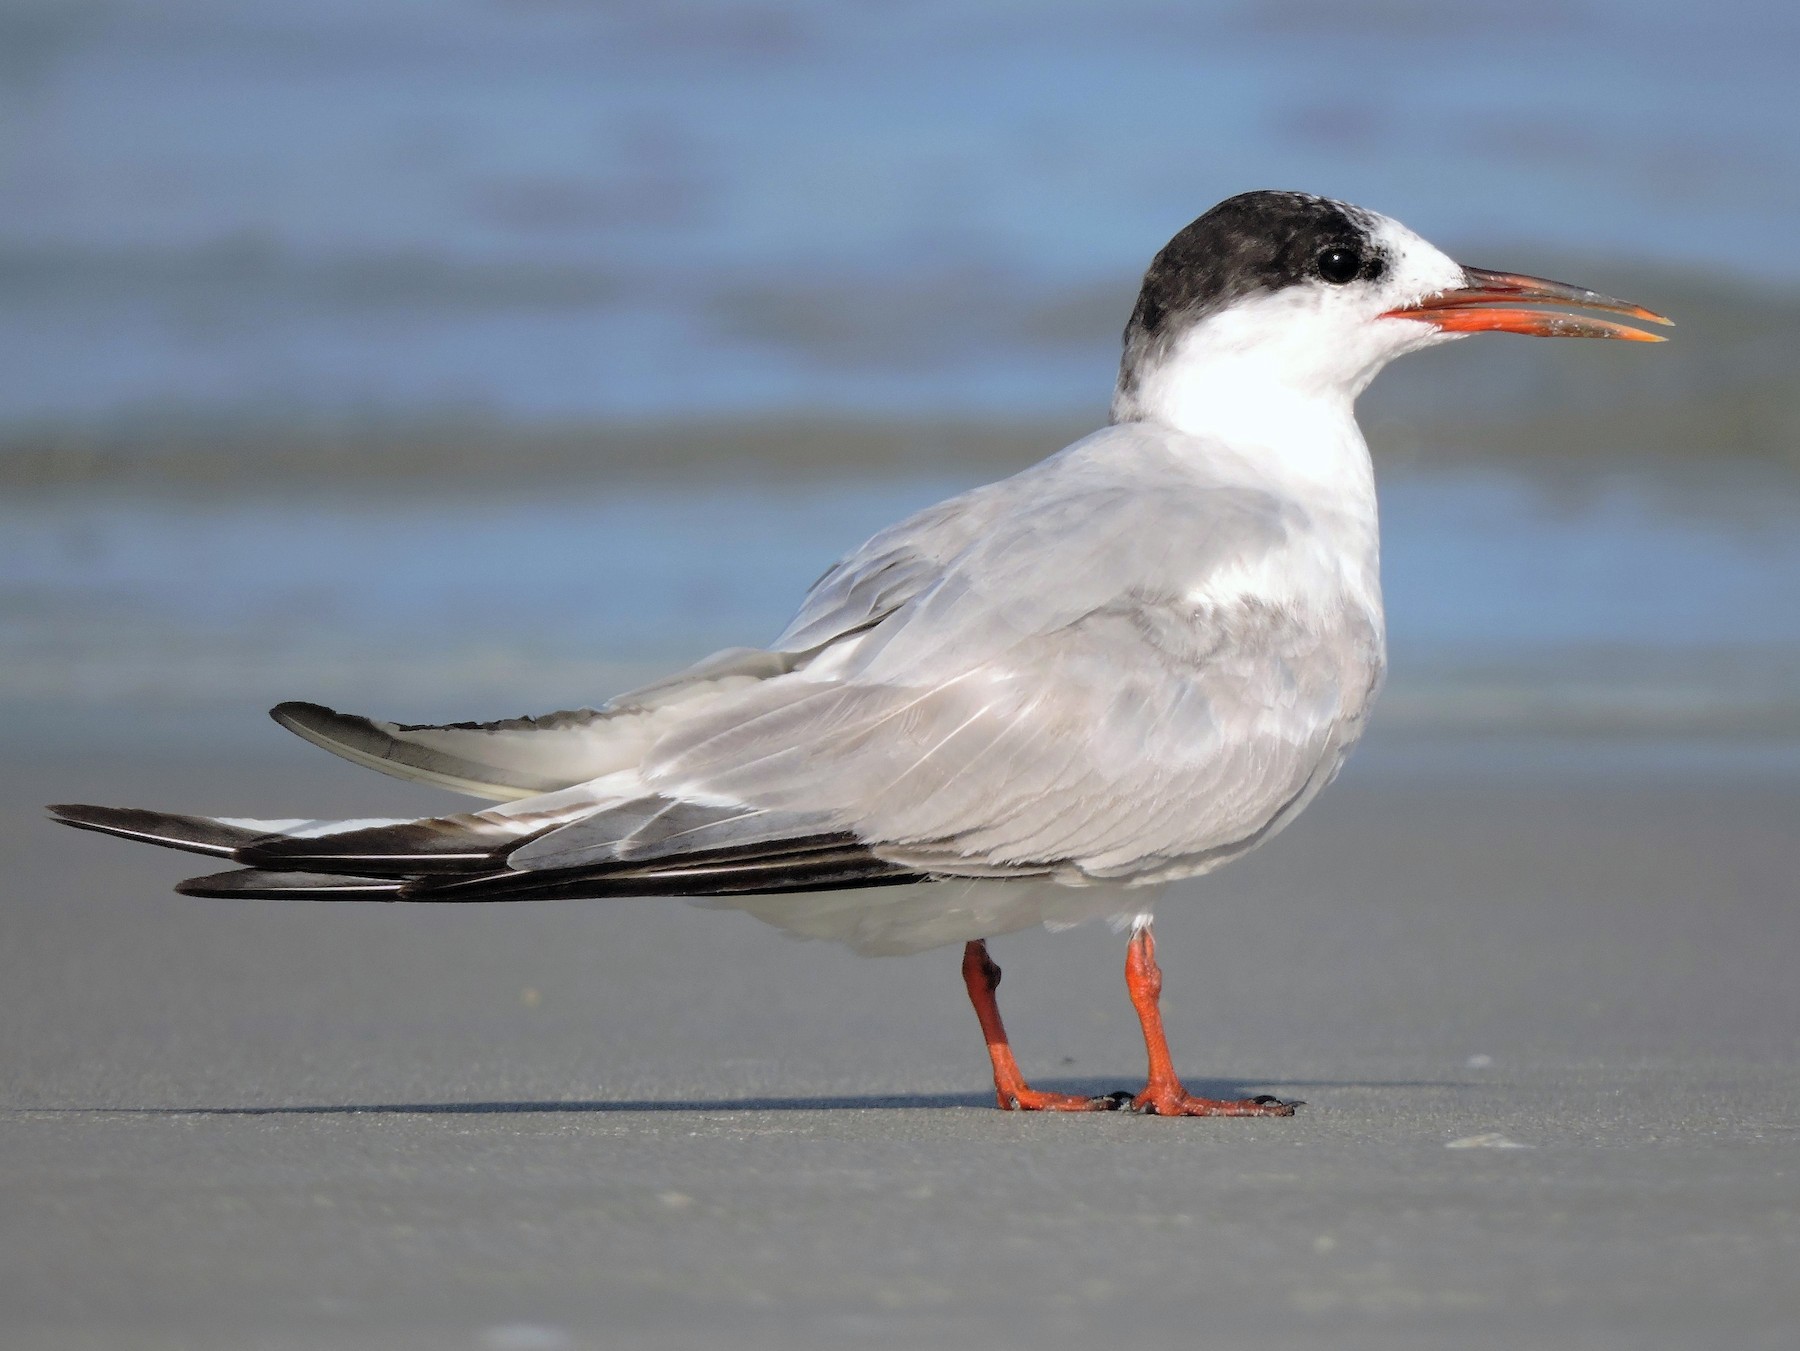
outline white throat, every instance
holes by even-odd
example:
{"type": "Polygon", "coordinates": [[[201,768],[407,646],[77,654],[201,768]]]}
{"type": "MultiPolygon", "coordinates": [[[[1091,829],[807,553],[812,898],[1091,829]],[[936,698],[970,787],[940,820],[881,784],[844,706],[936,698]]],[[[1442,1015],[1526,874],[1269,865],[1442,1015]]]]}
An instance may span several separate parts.
{"type": "Polygon", "coordinates": [[[1337,391],[1302,390],[1254,365],[1176,360],[1143,375],[1126,408],[1115,402],[1114,420],[1152,420],[1216,445],[1221,443],[1268,466],[1277,476],[1324,487],[1369,481],[1371,474],[1366,446],[1355,420],[1353,400],[1337,391]]]}
{"type": "Polygon", "coordinates": [[[1296,378],[1295,366],[1262,344],[1236,349],[1213,323],[1196,326],[1162,359],[1122,379],[1111,410],[1114,421],[1148,421],[1165,425],[1208,444],[1212,456],[1225,451],[1298,497],[1335,500],[1350,511],[1373,510],[1375,485],[1367,448],[1354,416],[1354,396],[1375,372],[1354,383],[1296,378]]]}

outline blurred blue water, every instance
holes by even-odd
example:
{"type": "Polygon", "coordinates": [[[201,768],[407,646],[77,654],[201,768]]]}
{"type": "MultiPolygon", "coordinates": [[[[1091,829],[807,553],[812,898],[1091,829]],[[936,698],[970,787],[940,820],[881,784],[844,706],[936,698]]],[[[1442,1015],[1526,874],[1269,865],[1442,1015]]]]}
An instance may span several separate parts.
{"type": "Polygon", "coordinates": [[[1552,0],[1444,5],[1422,0],[1022,3],[1006,0],[854,6],[816,0],[618,5],[401,0],[7,0],[0,26],[0,423],[145,408],[406,409],[474,406],[525,417],[801,407],[916,412],[1095,407],[1134,277],[1160,241],[1215,199],[1254,186],[1298,186],[1376,205],[1479,261],[1517,265],[1573,251],[1800,281],[1792,227],[1800,201],[1800,116],[1788,92],[1800,60],[1800,10],[1763,0],[1699,7],[1668,0],[1552,0]],[[1058,306],[1097,294],[1100,318],[1070,318],[1058,306]]]}

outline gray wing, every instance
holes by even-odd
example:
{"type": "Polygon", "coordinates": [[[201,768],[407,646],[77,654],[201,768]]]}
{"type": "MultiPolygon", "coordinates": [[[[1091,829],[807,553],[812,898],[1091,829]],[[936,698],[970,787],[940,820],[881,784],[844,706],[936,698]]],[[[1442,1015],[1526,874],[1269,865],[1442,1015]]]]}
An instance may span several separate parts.
{"type": "MultiPolygon", "coordinates": [[[[1170,462],[1156,439],[1129,428],[1109,427],[1002,481],[978,487],[927,508],[883,530],[834,565],[815,583],[773,649],[798,656],[874,626],[927,597],[938,614],[948,607],[960,586],[973,585],[1004,599],[1003,612],[1016,623],[1052,624],[1051,614],[1071,618],[1100,603],[1132,573],[1186,568],[1224,540],[1206,540],[1206,522],[1178,520],[1176,536],[1164,541],[1131,532],[1134,514],[1145,525],[1158,492],[1192,495],[1196,485],[1191,472],[1170,462]],[[1065,576],[1053,579],[1043,571],[1063,555],[1065,576]],[[1053,587],[1072,579],[1082,586],[1079,596],[1053,587]],[[1039,615],[1026,612],[1035,604],[1046,607],[1039,615]]],[[[931,616],[912,615],[905,626],[939,639],[931,616]]]]}
{"type": "MultiPolygon", "coordinates": [[[[783,645],[836,635],[829,678],[800,669],[679,725],[655,744],[640,770],[644,784],[678,800],[732,803],[852,835],[892,862],[939,874],[1129,877],[1246,848],[1299,805],[1328,775],[1356,729],[1379,672],[1379,622],[1351,607],[1324,621],[1239,592],[1206,584],[1307,544],[1305,520],[1270,494],[1200,484],[1185,470],[1110,472],[1079,458],[987,489],[961,514],[928,513],[878,538],[822,580],[783,645]]],[[[513,856],[515,867],[553,869],[581,856],[607,828],[600,819],[555,830],[513,856]]]]}

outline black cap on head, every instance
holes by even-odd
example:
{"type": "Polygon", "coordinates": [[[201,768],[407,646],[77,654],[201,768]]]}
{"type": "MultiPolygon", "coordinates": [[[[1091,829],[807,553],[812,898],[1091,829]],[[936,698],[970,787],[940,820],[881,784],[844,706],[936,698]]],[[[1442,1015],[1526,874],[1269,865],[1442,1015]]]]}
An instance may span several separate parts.
{"type": "Polygon", "coordinates": [[[1385,271],[1388,262],[1369,236],[1373,218],[1356,207],[1306,194],[1265,190],[1239,194],[1220,203],[1178,232],[1151,262],[1125,332],[1121,384],[1128,388],[1144,361],[1162,355],[1177,334],[1198,320],[1250,294],[1311,282],[1341,285],[1358,279],[1375,280],[1385,271]]]}

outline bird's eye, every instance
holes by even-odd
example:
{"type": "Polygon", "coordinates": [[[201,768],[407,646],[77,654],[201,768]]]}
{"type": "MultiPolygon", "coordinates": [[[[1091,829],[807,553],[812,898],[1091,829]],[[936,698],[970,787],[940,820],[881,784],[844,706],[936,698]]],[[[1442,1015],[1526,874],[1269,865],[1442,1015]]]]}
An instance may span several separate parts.
{"type": "Polygon", "coordinates": [[[1326,281],[1336,285],[1346,284],[1356,278],[1362,266],[1362,258],[1355,249],[1342,245],[1334,245],[1324,249],[1318,256],[1317,265],[1319,273],[1326,281]]]}

